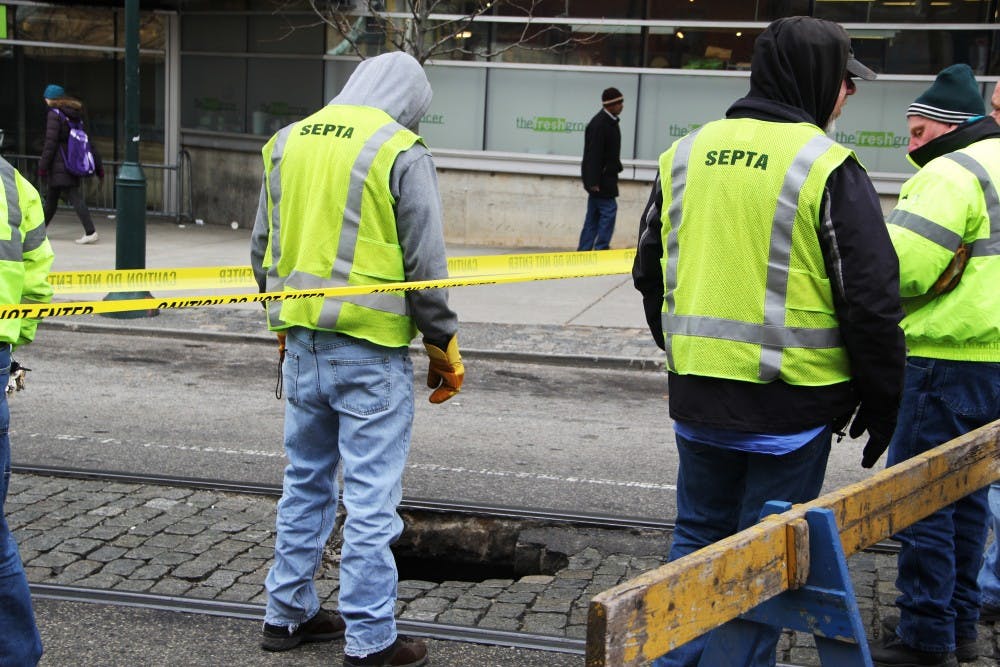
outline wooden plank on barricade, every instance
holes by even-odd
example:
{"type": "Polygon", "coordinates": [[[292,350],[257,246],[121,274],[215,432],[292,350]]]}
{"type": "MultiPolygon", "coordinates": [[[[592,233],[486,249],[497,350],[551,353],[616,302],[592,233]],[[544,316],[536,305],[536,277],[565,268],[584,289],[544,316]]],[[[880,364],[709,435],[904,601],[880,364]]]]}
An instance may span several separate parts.
{"type": "Polygon", "coordinates": [[[758,524],[678,560],[648,572],[594,596],[589,608],[586,667],[625,667],[642,664],[734,618],[803,581],[808,574],[808,562],[793,562],[803,550],[794,528],[810,508],[828,508],[834,513],[845,557],[857,552],[1000,478],[1000,421],[995,422],[882,471],[870,478],[832,492],[783,513],[767,517],[758,524]]]}

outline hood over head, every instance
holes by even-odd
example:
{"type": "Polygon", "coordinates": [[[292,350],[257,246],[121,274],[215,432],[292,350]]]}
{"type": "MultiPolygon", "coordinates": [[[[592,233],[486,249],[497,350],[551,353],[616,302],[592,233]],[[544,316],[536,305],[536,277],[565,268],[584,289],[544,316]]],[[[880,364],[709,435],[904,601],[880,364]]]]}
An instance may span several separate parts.
{"type": "Polygon", "coordinates": [[[793,16],[774,20],[755,40],[751,66],[750,89],[748,97],[764,98],[805,111],[819,127],[826,127],[838,98],[842,81],[847,74],[870,80],[876,75],[854,58],[849,35],[841,25],[827,20],[801,16],[793,16]]]}
{"type": "Polygon", "coordinates": [[[423,69],[415,58],[403,52],[391,52],[364,60],[358,65],[339,94],[331,100],[330,104],[369,106],[381,109],[406,128],[416,130],[419,121],[429,108],[432,97],[431,86],[423,69]]]}

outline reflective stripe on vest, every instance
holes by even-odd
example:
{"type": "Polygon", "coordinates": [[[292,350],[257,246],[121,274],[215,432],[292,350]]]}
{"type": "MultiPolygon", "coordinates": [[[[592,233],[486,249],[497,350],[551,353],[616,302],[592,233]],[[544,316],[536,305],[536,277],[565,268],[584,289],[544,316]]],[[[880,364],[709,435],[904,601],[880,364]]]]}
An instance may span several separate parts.
{"type": "Polygon", "coordinates": [[[764,302],[764,320],[762,324],[694,315],[677,315],[673,293],[677,289],[679,253],[678,233],[683,219],[683,202],[692,150],[698,130],[681,139],[676,145],[671,170],[671,202],[668,213],[671,228],[666,240],[665,301],[661,319],[669,368],[675,369],[672,335],[683,335],[726,340],[762,346],[757,378],[764,383],[774,380],[780,376],[783,352],[788,348],[825,349],[842,347],[839,328],[805,328],[785,326],[789,275],[792,252],[792,234],[798,212],[798,199],[815,162],[830,149],[834,142],[824,135],[812,136],[798,152],[784,176],[772,222],[764,302]]]}
{"type": "MultiPolygon", "coordinates": [[[[978,181],[983,194],[990,223],[990,233],[988,238],[975,240],[971,245],[970,258],[1000,255],[1000,196],[986,168],[977,160],[967,153],[955,152],[942,157],[957,164],[974,175],[978,181]]],[[[887,224],[893,224],[907,229],[932,242],[943,247],[950,252],[954,252],[963,240],[960,235],[922,216],[904,210],[894,209],[887,218],[887,224]]]]}
{"type": "MultiPolygon", "coordinates": [[[[0,162],[0,177],[2,181],[7,210],[7,224],[10,229],[10,237],[6,239],[0,239],[0,261],[22,262],[24,250],[20,230],[22,216],[20,204],[20,194],[17,186],[16,171],[10,164],[5,162],[0,162]]],[[[43,241],[45,236],[43,224],[41,235],[43,241]]],[[[35,247],[41,242],[35,239],[35,247]]]]}
{"type": "MultiPolygon", "coordinates": [[[[300,290],[331,287],[347,285],[356,266],[355,254],[357,249],[365,189],[372,168],[382,148],[404,128],[382,112],[368,111],[384,115],[388,121],[376,129],[364,143],[351,166],[349,181],[337,245],[337,255],[333,260],[330,275],[325,277],[294,270],[287,276],[279,276],[279,263],[281,259],[281,230],[282,224],[280,206],[282,195],[281,163],[290,134],[299,128],[299,123],[283,128],[275,137],[271,154],[267,194],[270,201],[270,244],[271,260],[267,274],[266,291],[280,291],[287,288],[300,290]]],[[[406,300],[397,293],[377,293],[324,299],[315,326],[322,329],[337,330],[344,302],[361,307],[404,318],[408,316],[406,300]]],[[[268,303],[268,314],[272,327],[284,325],[281,318],[283,302],[268,303]]],[[[385,344],[406,344],[398,341],[376,341],[385,344]]]]}

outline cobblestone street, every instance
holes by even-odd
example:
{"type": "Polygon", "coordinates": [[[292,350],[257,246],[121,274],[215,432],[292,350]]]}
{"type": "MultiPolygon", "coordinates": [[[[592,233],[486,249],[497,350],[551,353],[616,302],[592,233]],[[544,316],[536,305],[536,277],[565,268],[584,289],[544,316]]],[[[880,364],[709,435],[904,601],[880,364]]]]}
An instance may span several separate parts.
{"type": "MultiPolygon", "coordinates": [[[[13,475],[7,511],[31,582],[257,604],[265,604],[263,582],[272,556],[275,502],[273,498],[166,487],[17,474],[13,475]]],[[[522,539],[552,542],[548,548],[565,548],[566,566],[551,574],[479,581],[400,580],[398,610],[401,619],[584,639],[588,601],[595,594],[662,563],[669,541],[663,533],[630,531],[612,536],[589,530],[547,537],[536,530],[522,539]]],[[[862,552],[848,560],[856,595],[870,637],[886,615],[894,612],[895,556],[862,552]]],[[[811,636],[786,632],[779,646],[779,662],[797,665],[819,665],[811,636]]],[[[976,667],[997,665],[997,635],[995,629],[981,625],[981,655],[976,667]]],[[[331,565],[322,572],[316,584],[325,606],[336,608],[337,570],[331,565]]]]}

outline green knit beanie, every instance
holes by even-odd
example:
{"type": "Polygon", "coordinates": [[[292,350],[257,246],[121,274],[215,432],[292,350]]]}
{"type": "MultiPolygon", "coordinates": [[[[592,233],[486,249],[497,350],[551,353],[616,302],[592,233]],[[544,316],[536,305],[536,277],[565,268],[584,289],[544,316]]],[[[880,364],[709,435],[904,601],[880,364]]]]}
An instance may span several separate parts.
{"type": "Polygon", "coordinates": [[[960,124],[973,117],[986,115],[982,92],[971,68],[966,64],[955,64],[944,69],[938,74],[933,84],[908,107],[906,116],[920,116],[947,124],[960,124]]]}

